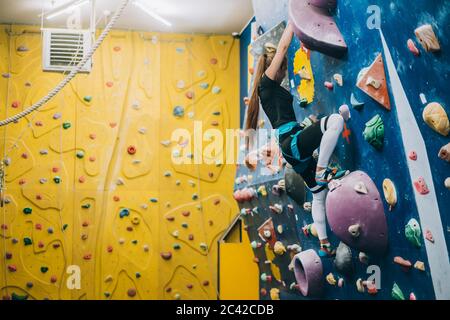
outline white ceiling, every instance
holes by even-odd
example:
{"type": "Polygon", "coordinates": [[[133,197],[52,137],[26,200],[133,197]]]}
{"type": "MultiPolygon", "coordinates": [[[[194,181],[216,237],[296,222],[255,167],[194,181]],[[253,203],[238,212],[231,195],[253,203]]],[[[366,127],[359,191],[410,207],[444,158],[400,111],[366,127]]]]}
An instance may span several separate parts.
{"type": "MultiPolygon", "coordinates": [[[[229,34],[233,32],[240,32],[253,15],[252,0],[140,0],[147,6],[172,23],[170,28],[155,20],[135,6],[130,2],[123,15],[116,25],[115,29],[126,29],[148,31],[187,33],[229,34]]],[[[69,0],[0,0],[0,23],[7,23],[37,25],[42,24],[39,16],[43,9],[49,11],[71,1],[69,0]]],[[[123,0],[96,0],[96,11],[99,28],[103,28],[105,24],[104,13],[106,9],[113,13],[123,0]]],[[[44,20],[44,27],[65,27],[69,12],[51,20],[44,20]]],[[[90,5],[84,5],[81,11],[83,19],[83,27],[89,27],[90,5]]]]}

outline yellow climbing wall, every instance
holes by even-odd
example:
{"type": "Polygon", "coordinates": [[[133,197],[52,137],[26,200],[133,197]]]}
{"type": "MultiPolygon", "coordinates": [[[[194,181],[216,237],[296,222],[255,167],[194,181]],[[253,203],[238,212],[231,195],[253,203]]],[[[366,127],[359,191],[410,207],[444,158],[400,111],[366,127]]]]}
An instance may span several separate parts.
{"type": "MultiPolygon", "coordinates": [[[[201,121],[204,130],[215,129],[225,133],[226,128],[239,128],[239,41],[227,36],[196,36],[113,31],[94,56],[94,68],[90,74],[81,74],[46,106],[19,122],[0,129],[1,152],[6,160],[4,203],[0,210],[0,246],[2,257],[0,268],[0,285],[3,297],[41,299],[217,299],[217,240],[238,212],[232,197],[235,165],[221,165],[210,159],[212,164],[176,165],[171,160],[174,153],[195,154],[195,148],[206,149],[209,143],[194,147],[192,137],[183,141],[171,141],[173,129],[184,128],[193,133],[194,121],[201,121]],[[67,285],[76,283],[76,274],[67,273],[68,266],[79,266],[81,271],[81,290],[67,285]],[[172,112],[177,105],[183,107],[184,115],[176,118],[172,112]]],[[[19,26],[0,26],[0,115],[2,119],[16,114],[42,97],[63,78],[62,74],[41,72],[41,36],[38,28],[19,26]]]]}

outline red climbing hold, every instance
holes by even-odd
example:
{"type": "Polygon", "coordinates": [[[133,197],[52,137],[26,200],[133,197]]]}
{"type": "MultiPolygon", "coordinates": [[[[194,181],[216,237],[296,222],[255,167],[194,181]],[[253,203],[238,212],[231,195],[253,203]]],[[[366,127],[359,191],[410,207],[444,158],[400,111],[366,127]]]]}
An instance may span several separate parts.
{"type": "Polygon", "coordinates": [[[407,44],[407,46],[410,52],[411,52],[416,56],[420,56],[420,52],[416,46],[413,40],[412,39],[408,39],[407,44]]]}
{"type": "Polygon", "coordinates": [[[119,196],[115,196],[114,195],[113,200],[116,202],[120,201],[120,197],[119,196]]]}
{"type": "Polygon", "coordinates": [[[426,230],[425,235],[426,238],[429,242],[434,243],[435,241],[433,236],[430,230],[426,230]]]}
{"type": "Polygon", "coordinates": [[[20,106],[20,102],[18,101],[13,101],[11,106],[13,107],[11,108],[19,108],[20,106]]]}
{"type": "Polygon", "coordinates": [[[212,65],[216,65],[218,62],[219,61],[215,58],[212,58],[210,61],[210,62],[212,65]]]}
{"type": "Polygon", "coordinates": [[[84,260],[88,260],[87,261],[92,259],[92,254],[85,254],[83,257],[84,260]]]}
{"type": "Polygon", "coordinates": [[[418,157],[417,158],[417,153],[415,151],[411,151],[409,154],[409,159],[413,161],[416,161],[418,157]]]}
{"type": "Polygon", "coordinates": [[[114,49],[115,52],[117,52],[121,51],[121,47],[119,46],[115,46],[114,49]]]}
{"type": "Polygon", "coordinates": [[[186,217],[190,216],[190,211],[183,211],[182,214],[185,218],[186,217]]]}
{"type": "Polygon", "coordinates": [[[80,182],[78,183],[85,183],[86,179],[84,176],[80,176],[82,177],[79,177],[78,181],[80,182]]]}
{"type": "Polygon", "coordinates": [[[166,260],[170,260],[172,257],[172,253],[170,252],[163,252],[160,254],[163,259],[166,260]]]}
{"type": "Polygon", "coordinates": [[[332,82],[326,81],[324,84],[324,85],[327,89],[331,91],[332,89],[333,91],[334,86],[332,82]]]}
{"type": "Polygon", "coordinates": [[[106,83],[106,86],[110,88],[113,87],[114,83],[111,81],[110,81],[106,83]]]}
{"type": "Polygon", "coordinates": [[[189,289],[193,289],[193,285],[192,284],[188,284],[185,286],[189,289]]]}
{"type": "Polygon", "coordinates": [[[205,286],[209,286],[209,282],[210,281],[206,280],[204,281],[203,281],[202,285],[205,286]]]}
{"type": "Polygon", "coordinates": [[[416,189],[416,191],[422,195],[426,195],[430,192],[429,191],[428,187],[423,177],[421,177],[413,183],[416,189]]]}
{"type": "Polygon", "coordinates": [[[405,260],[405,259],[399,256],[395,256],[397,257],[394,257],[394,263],[395,263],[401,266],[405,272],[412,268],[412,264],[409,260],[405,260]]]}
{"type": "Polygon", "coordinates": [[[192,100],[194,97],[194,93],[192,91],[188,91],[189,92],[186,92],[185,96],[187,97],[185,98],[192,100]]]}
{"type": "Polygon", "coordinates": [[[136,296],[137,292],[135,288],[130,288],[129,290],[128,288],[127,295],[132,298],[136,296]]]}
{"type": "Polygon", "coordinates": [[[127,150],[128,154],[132,155],[136,154],[137,151],[135,146],[129,146],[127,150]]]}
{"type": "Polygon", "coordinates": [[[113,248],[111,245],[107,247],[107,251],[108,253],[112,253],[113,252],[113,248]]]}
{"type": "Polygon", "coordinates": [[[8,267],[7,267],[10,272],[16,272],[17,271],[17,267],[14,265],[8,265],[8,267]]]}
{"type": "Polygon", "coordinates": [[[57,281],[57,277],[55,276],[51,276],[50,280],[52,284],[53,283],[56,283],[57,281]]]}

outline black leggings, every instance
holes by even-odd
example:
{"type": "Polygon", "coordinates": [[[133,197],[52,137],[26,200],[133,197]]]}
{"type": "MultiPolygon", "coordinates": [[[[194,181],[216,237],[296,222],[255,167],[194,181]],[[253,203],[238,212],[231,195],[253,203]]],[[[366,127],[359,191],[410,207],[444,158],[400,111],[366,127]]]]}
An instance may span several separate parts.
{"type": "MultiPolygon", "coordinates": [[[[318,149],[320,146],[323,135],[321,128],[321,120],[318,121],[302,131],[298,136],[296,146],[302,159],[311,158],[303,172],[296,172],[301,175],[307,186],[314,194],[321,191],[326,187],[319,187],[316,182],[315,178],[316,174],[317,161],[313,156],[314,151],[318,149]]],[[[291,135],[287,135],[280,143],[281,148],[285,156],[285,160],[294,167],[299,163],[293,158],[291,146],[292,139],[291,135]]],[[[328,120],[328,116],[325,120],[325,129],[327,128],[328,120]]]]}

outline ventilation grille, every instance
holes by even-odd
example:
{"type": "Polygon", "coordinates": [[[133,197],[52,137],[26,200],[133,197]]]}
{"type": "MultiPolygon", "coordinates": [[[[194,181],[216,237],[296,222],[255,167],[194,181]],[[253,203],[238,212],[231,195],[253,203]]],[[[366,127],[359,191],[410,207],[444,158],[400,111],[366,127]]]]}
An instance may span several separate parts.
{"type": "MultiPolygon", "coordinates": [[[[85,55],[87,55],[91,47],[91,34],[89,30],[50,29],[44,29],[43,60],[43,71],[55,71],[59,72],[70,71],[75,68],[85,55]]],[[[81,70],[83,72],[90,72],[92,68],[92,60],[90,59],[81,70]]]]}

